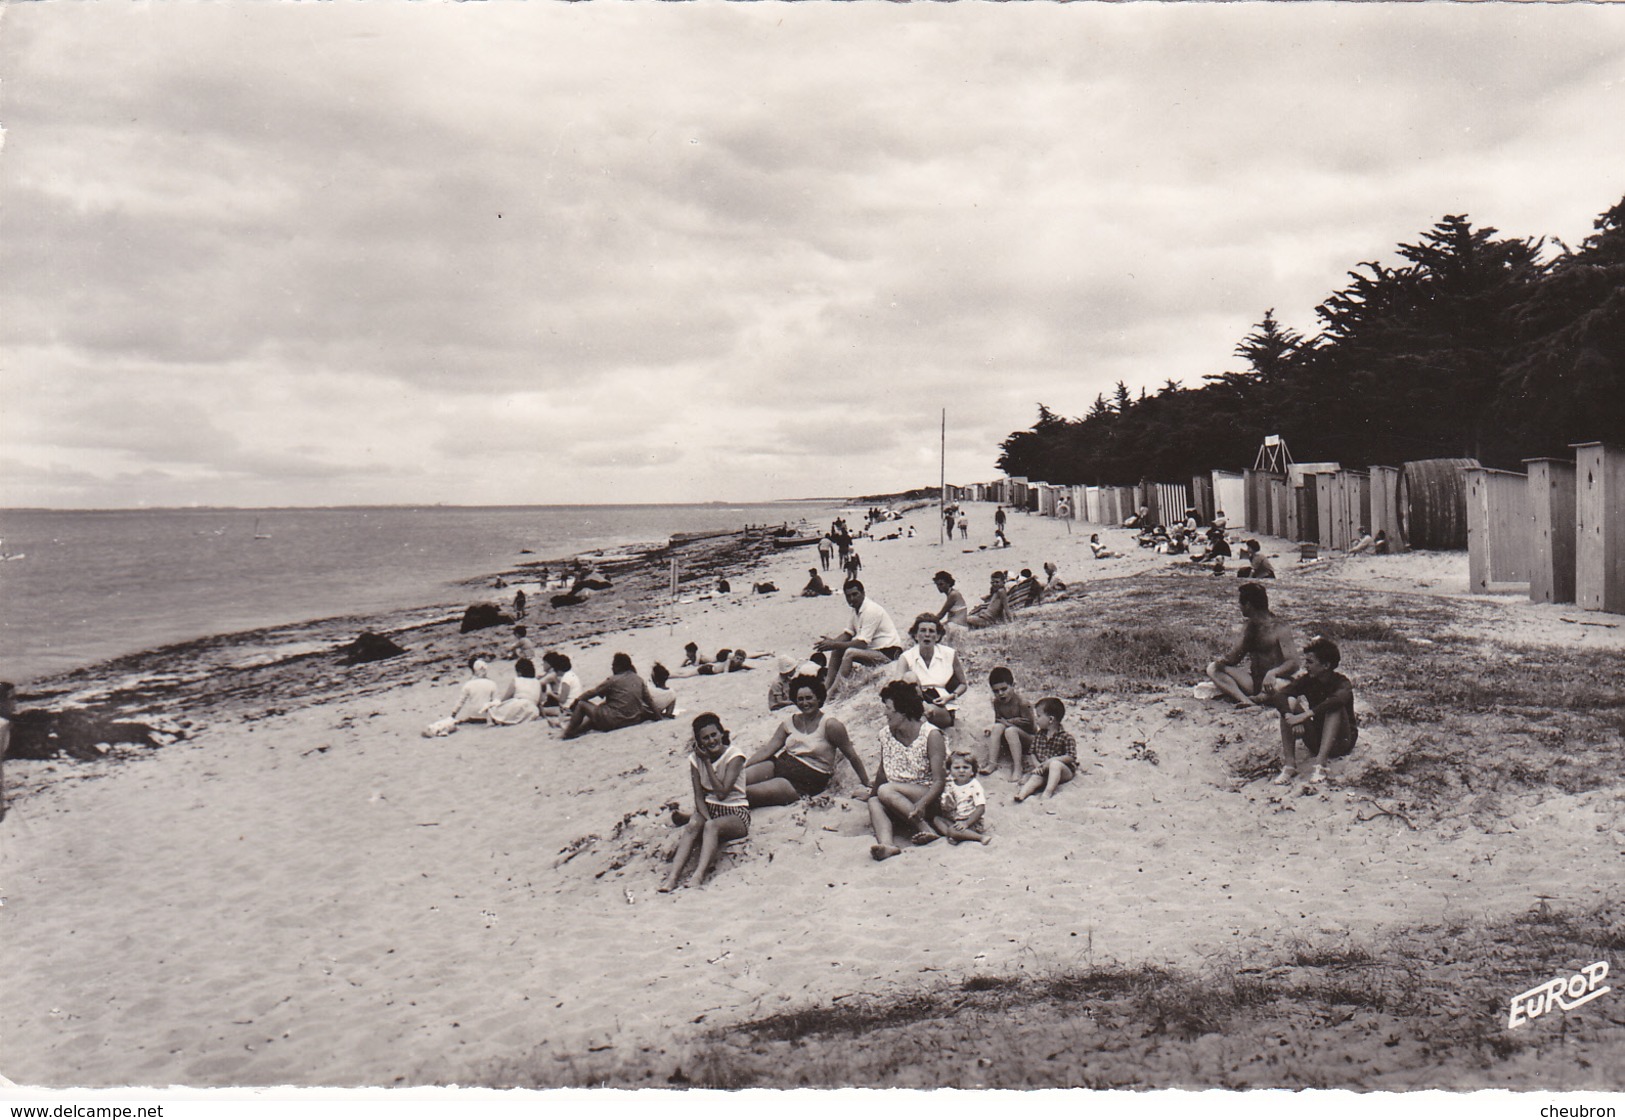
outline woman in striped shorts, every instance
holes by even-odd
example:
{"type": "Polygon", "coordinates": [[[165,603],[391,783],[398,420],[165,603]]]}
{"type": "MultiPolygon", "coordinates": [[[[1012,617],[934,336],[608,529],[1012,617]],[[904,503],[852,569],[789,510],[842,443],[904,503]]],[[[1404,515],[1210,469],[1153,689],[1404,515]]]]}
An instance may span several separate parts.
{"type": "Polygon", "coordinates": [[[685,826],[672,861],[671,871],[660,891],[665,894],[676,888],[698,842],[700,846],[698,865],[691,885],[702,885],[709,874],[721,844],[749,836],[750,812],[746,792],[745,766],[747,754],[743,747],[733,745],[719,717],[713,713],[704,713],[694,719],[690,759],[690,773],[694,799],[694,815],[685,826]]]}

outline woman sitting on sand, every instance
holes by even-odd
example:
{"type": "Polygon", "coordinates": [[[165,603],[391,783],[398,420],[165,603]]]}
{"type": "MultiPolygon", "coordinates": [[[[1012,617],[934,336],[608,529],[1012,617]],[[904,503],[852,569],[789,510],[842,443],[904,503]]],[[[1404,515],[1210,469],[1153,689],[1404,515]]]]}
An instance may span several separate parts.
{"type": "Polygon", "coordinates": [[[612,731],[661,717],[646,683],[639,675],[629,655],[618,651],[612,658],[612,675],[597,686],[581,694],[571,711],[571,717],[563,736],[567,740],[574,739],[586,731],[612,731]]]}
{"type": "Polygon", "coordinates": [[[1100,541],[1099,533],[1091,534],[1089,545],[1095,560],[1114,558],[1119,558],[1119,554],[1112,551],[1100,541]]]}
{"type": "Polygon", "coordinates": [[[1004,623],[1009,616],[1005,588],[1005,573],[997,571],[991,574],[989,594],[968,616],[968,626],[973,629],[984,628],[1004,623]]]}
{"type": "Polygon", "coordinates": [[[713,866],[720,844],[747,837],[751,820],[745,785],[745,753],[742,747],[731,745],[729,734],[715,713],[704,713],[693,720],[690,754],[690,773],[694,804],[694,815],[678,820],[685,826],[672,861],[671,869],[659,892],[667,894],[676,888],[697,844],[701,845],[693,886],[702,886],[713,866]]]}
{"type": "Polygon", "coordinates": [[[908,630],[916,645],[902,654],[899,660],[901,679],[918,685],[925,703],[925,717],[935,726],[945,729],[954,725],[954,713],[948,706],[963,695],[969,685],[960,670],[955,650],[940,643],[944,635],[942,626],[932,613],[921,613],[908,630]]]}
{"type": "Polygon", "coordinates": [[[853,746],[843,723],[822,711],[827,691],[817,675],[796,677],[789,686],[796,711],[782,721],[765,746],[748,759],[745,772],[748,803],[753,807],[787,805],[822,793],[831,781],[840,754],[845,756],[865,787],[869,785],[869,773],[853,746]]]}
{"type": "Polygon", "coordinates": [[[809,581],[801,593],[801,597],[815,597],[832,595],[833,591],[824,583],[817,568],[809,568],[809,581]]]}
{"type": "Polygon", "coordinates": [[[942,733],[924,720],[925,704],[917,686],[907,681],[892,681],[882,688],[880,696],[886,710],[887,730],[882,736],[880,764],[868,791],[858,797],[868,801],[871,824],[876,842],[871,848],[871,857],[879,862],[901,853],[894,842],[894,823],[907,831],[915,845],[925,845],[939,838],[926,822],[939,811],[939,798],[946,784],[945,745],[942,733]]]}
{"type": "Polygon", "coordinates": [[[485,719],[489,709],[496,700],[497,686],[488,676],[488,664],[482,653],[471,656],[468,662],[471,678],[462,685],[457,704],[451,716],[453,723],[472,722],[485,719]]]}
{"type": "Polygon", "coordinates": [[[579,677],[573,670],[571,659],[565,654],[555,651],[549,651],[543,655],[542,660],[548,671],[542,679],[543,687],[542,713],[549,716],[557,715],[571,706],[584,690],[579,677]]]}
{"type": "Polygon", "coordinates": [[[657,713],[661,718],[671,718],[675,715],[677,700],[676,692],[666,687],[672,673],[663,664],[656,662],[650,669],[650,695],[657,713]]]}
{"type": "Polygon", "coordinates": [[[537,679],[534,663],[529,658],[521,658],[515,664],[515,675],[508,685],[500,700],[487,711],[487,720],[494,725],[517,725],[539,717],[542,698],[542,682],[537,679]]]}
{"type": "Polygon", "coordinates": [[[945,596],[944,603],[934,616],[942,626],[944,635],[948,626],[955,625],[962,627],[968,626],[968,607],[962,593],[957,590],[954,577],[946,571],[938,571],[933,578],[933,582],[939,592],[945,596]]]}

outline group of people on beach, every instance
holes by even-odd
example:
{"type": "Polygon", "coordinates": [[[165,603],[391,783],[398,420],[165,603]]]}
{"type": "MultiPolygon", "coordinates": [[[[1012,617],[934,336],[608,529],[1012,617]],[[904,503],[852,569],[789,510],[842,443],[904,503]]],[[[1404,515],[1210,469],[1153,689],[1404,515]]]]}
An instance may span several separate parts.
{"type": "MultiPolygon", "coordinates": [[[[854,580],[842,589],[851,613],[846,630],[820,639],[814,648],[824,663],[780,661],[794,710],[755,753],[734,744],[719,715],[708,712],[694,719],[690,759],[693,811],[679,814],[682,837],[661,891],[675,890],[696,856],[695,885],[707,878],[723,844],[748,836],[752,808],[785,804],[824,792],[843,756],[862,785],[855,798],[867,803],[876,862],[901,854],[903,844],[991,842],[983,778],[1000,770],[1008,758],[1016,805],[1040,794],[1052,797],[1081,770],[1076,740],[1065,730],[1066,704],[1052,695],[1031,703],[1019,690],[1011,668],[997,665],[988,674],[993,720],[978,742],[950,750],[958,704],[969,686],[956,650],[945,644],[949,622],[965,610],[946,572],[935,580],[947,598],[941,611],[920,613],[908,631],[914,644],[906,650],[889,614],[854,580]],[[877,692],[886,717],[875,766],[868,768],[842,722],[822,710],[833,685],[854,665],[880,667],[886,675],[877,692]]],[[[1233,648],[1210,663],[1206,671],[1217,693],[1244,707],[1269,707],[1278,713],[1282,766],[1273,783],[1283,786],[1297,781],[1301,741],[1313,784],[1327,781],[1327,763],[1353,750],[1358,738],[1352,683],[1338,671],[1341,655],[1336,643],[1317,636],[1299,651],[1290,627],[1270,610],[1266,587],[1247,581],[1237,591],[1243,625],[1233,648]]]]}
{"type": "MultiPolygon", "coordinates": [[[[974,742],[953,744],[960,703],[970,687],[964,662],[948,638],[1008,622],[1023,606],[1068,592],[1052,561],[1040,579],[1029,570],[991,573],[987,597],[972,608],[947,570],[932,576],[942,604],[916,616],[904,635],[853,572],[840,587],[848,612],[844,629],[818,638],[805,658],[729,647],[705,657],[691,641],[675,674],[657,663],[646,682],[627,653],[614,654],[609,678],[584,690],[567,654],[550,650],[539,658],[522,624],[506,653],[514,659],[514,677],[500,694],[482,655],[469,659],[470,674],[448,723],[478,719],[501,726],[548,718],[570,739],[674,716],[677,702],[670,679],[747,672],[772,660],[766,703],[781,719],[759,747],[736,743],[720,714],[707,711],[691,720],[688,756],[692,808],[674,814],[683,829],[662,891],[675,889],[695,860],[694,884],[707,879],[724,844],[749,836],[752,809],[789,804],[825,793],[844,759],[861,785],[854,797],[867,803],[876,861],[937,841],[991,843],[983,779],[1007,766],[1016,805],[1038,795],[1053,797],[1080,773],[1077,743],[1065,729],[1066,703],[1054,696],[1028,701],[1006,665],[988,672],[992,722],[974,742]],[[875,752],[866,759],[844,722],[824,709],[832,692],[858,667],[881,671],[877,694],[886,720],[875,752]]],[[[1328,761],[1352,750],[1357,736],[1352,687],[1340,672],[1336,643],[1317,637],[1300,651],[1289,627],[1271,611],[1265,586],[1249,580],[1238,590],[1243,625],[1234,646],[1206,667],[1214,693],[1242,706],[1273,708],[1279,715],[1282,765],[1277,784],[1296,781],[1301,741],[1312,782],[1325,782],[1328,761]]],[[[851,533],[839,519],[819,544],[844,560],[854,558],[851,533]]],[[[1246,543],[1247,573],[1263,579],[1273,575],[1253,540],[1246,543]]],[[[802,594],[811,597],[833,593],[815,567],[802,594]]],[[[1205,533],[1208,543],[1224,539],[1220,520],[1205,533]]],[[[1111,555],[1095,534],[1089,543],[1096,556],[1111,555]]]]}
{"type": "Polygon", "coordinates": [[[937,841],[991,843],[985,821],[987,795],[981,781],[1008,760],[1017,803],[1043,792],[1052,797],[1080,768],[1074,740],[1062,729],[1066,705],[1054,696],[1030,703],[1017,691],[1011,669],[1001,666],[990,672],[994,723],[978,742],[950,752],[947,740],[956,727],[958,704],[970,686],[955,649],[943,643],[951,625],[967,630],[969,613],[950,573],[939,572],[933,580],[946,599],[938,612],[920,612],[909,628],[907,649],[889,613],[854,579],[842,586],[850,613],[845,630],[819,639],[806,662],[781,657],[780,668],[793,709],[755,753],[735,744],[719,716],[708,711],[693,720],[690,759],[693,810],[678,813],[683,829],[663,891],[679,886],[691,860],[697,859],[694,883],[705,881],[723,844],[749,835],[751,809],[786,804],[825,792],[844,757],[862,786],[855,798],[867,803],[873,839],[871,855],[877,862],[901,854],[900,841],[919,846],[937,841]],[[885,678],[877,691],[886,718],[873,770],[855,748],[845,724],[823,710],[831,689],[856,665],[880,668],[885,678]]]}

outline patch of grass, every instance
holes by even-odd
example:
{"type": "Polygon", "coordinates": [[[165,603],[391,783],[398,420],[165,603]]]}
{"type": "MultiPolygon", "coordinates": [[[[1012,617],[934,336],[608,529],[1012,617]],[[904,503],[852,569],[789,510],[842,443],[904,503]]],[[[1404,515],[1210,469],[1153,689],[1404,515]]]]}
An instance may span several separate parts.
{"type": "MultiPolygon", "coordinates": [[[[1248,1087],[1441,1088],[1611,1088],[1606,1057],[1625,1043],[1625,1025],[1604,1015],[1551,1016],[1512,1032],[1506,1025],[1506,1000],[1566,962],[1597,960],[1625,943],[1621,903],[1610,903],[1585,912],[1545,907],[1500,922],[1419,927],[1389,935],[1380,945],[1292,943],[1274,953],[1219,960],[1190,971],[1147,965],[1028,976],[985,976],[896,997],[863,997],[711,1029],[678,1044],[660,1062],[639,1056],[591,1069],[591,1084],[612,1086],[671,1085],[721,1088],[814,1086],[1244,1088],[1248,1087]],[[1504,1070],[1507,1060],[1533,1050],[1540,1061],[1504,1070]]],[[[565,1058],[521,1076],[475,1078],[481,1084],[544,1086],[584,1083],[585,1066],[565,1058]]]]}

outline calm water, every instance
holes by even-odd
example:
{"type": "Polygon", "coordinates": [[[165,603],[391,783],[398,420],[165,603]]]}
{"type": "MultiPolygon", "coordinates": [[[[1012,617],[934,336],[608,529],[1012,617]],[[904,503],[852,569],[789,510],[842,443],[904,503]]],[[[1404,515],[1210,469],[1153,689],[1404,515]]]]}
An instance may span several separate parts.
{"type": "Polygon", "coordinates": [[[0,532],[5,553],[23,553],[24,559],[0,563],[0,678],[20,682],[133,652],[206,636],[313,619],[467,599],[455,583],[529,561],[666,538],[673,532],[723,529],[806,518],[817,523],[828,502],[730,506],[620,506],[114,511],[0,511],[0,532]]]}

